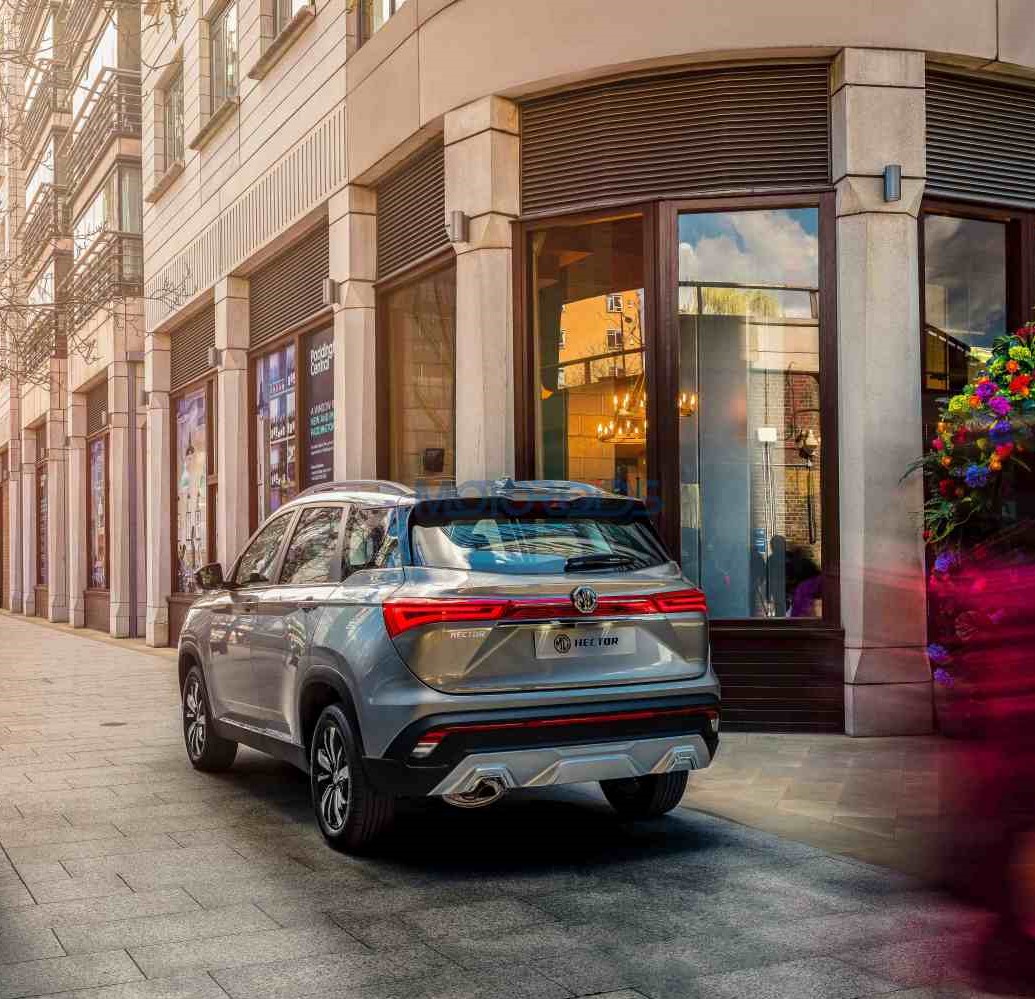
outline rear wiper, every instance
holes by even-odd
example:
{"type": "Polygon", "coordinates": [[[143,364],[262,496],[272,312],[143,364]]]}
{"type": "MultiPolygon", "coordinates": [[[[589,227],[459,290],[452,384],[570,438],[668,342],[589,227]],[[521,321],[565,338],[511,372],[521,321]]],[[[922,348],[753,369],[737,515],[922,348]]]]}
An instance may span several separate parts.
{"type": "Polygon", "coordinates": [[[565,572],[575,572],[606,568],[620,568],[635,565],[635,559],[627,555],[599,553],[592,553],[584,555],[569,557],[565,563],[565,572]]]}

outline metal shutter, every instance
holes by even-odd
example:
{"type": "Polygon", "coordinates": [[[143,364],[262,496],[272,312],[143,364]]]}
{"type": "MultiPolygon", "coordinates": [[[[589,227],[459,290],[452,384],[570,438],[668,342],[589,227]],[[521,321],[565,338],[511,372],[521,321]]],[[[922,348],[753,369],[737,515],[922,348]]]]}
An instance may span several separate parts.
{"type": "Polygon", "coordinates": [[[250,347],[257,347],[292,329],[323,309],[323,282],[329,275],[329,229],[325,222],[250,276],[250,347]]]}
{"type": "Polygon", "coordinates": [[[377,271],[379,279],[396,272],[439,249],[450,245],[445,223],[445,151],[443,145],[436,143],[412,159],[377,188],[377,271]]]}
{"type": "Polygon", "coordinates": [[[171,390],[176,391],[213,370],[209,364],[208,351],[215,346],[215,307],[207,307],[171,333],[170,348],[171,390]]]}
{"type": "Polygon", "coordinates": [[[108,405],[108,385],[107,380],[87,393],[87,434],[91,435],[104,429],[108,421],[107,415],[108,405]]]}
{"type": "Polygon", "coordinates": [[[1032,153],[1032,139],[1035,134],[1035,87],[945,73],[933,72],[927,75],[927,193],[1025,207],[1035,206],[1035,157],[1032,153]]]}
{"type": "Polygon", "coordinates": [[[828,64],[824,62],[713,68],[688,73],[622,80],[532,100],[522,105],[522,209],[525,214],[661,196],[827,186],[830,182],[830,161],[828,64]]]}

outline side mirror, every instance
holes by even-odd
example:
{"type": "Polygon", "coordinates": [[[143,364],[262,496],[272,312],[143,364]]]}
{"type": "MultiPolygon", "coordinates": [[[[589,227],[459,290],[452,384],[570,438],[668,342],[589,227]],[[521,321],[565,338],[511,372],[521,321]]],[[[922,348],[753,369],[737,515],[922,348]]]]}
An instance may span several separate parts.
{"type": "Polygon", "coordinates": [[[203,566],[195,572],[194,576],[197,587],[201,592],[221,589],[225,586],[221,564],[217,562],[203,566]]]}

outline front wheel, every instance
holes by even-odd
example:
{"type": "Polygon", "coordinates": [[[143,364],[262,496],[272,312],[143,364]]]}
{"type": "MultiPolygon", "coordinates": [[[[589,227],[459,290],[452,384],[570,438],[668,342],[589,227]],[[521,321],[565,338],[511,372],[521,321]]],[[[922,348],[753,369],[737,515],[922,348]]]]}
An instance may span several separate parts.
{"type": "Polygon", "coordinates": [[[645,819],[659,817],[669,812],[679,804],[685,792],[688,780],[688,771],[680,771],[657,775],[601,781],[601,788],[609,803],[625,819],[645,819]]]}
{"type": "Polygon", "coordinates": [[[394,799],[378,792],[367,779],[363,766],[356,736],[346,715],[339,705],[333,704],[324,709],[316,725],[310,751],[310,773],[312,798],[316,816],[322,834],[333,848],[348,852],[359,852],[368,847],[389,824],[394,814],[394,799]]]}
{"type": "Polygon", "coordinates": [[[208,772],[218,772],[228,769],[234,762],[238,748],[237,743],[220,737],[215,733],[207,700],[204,678],[199,666],[192,666],[185,679],[182,692],[182,709],[184,741],[190,763],[197,770],[208,772]]]}

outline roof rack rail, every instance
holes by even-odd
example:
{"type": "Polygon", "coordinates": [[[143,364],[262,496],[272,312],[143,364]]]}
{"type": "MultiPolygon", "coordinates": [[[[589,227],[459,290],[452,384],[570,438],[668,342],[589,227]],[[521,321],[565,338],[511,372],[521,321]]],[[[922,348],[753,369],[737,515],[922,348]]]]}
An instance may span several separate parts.
{"type": "Polygon", "coordinates": [[[354,480],[325,483],[310,487],[298,494],[298,498],[334,491],[345,491],[388,494],[388,495],[405,496],[414,495],[414,490],[404,485],[384,480],[354,480]]]}
{"type": "Polygon", "coordinates": [[[493,491],[499,493],[511,492],[536,493],[567,493],[586,496],[604,496],[609,495],[606,491],[592,484],[571,480],[515,480],[507,477],[494,480],[491,484],[493,491]]]}

